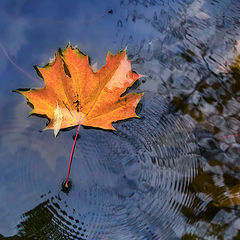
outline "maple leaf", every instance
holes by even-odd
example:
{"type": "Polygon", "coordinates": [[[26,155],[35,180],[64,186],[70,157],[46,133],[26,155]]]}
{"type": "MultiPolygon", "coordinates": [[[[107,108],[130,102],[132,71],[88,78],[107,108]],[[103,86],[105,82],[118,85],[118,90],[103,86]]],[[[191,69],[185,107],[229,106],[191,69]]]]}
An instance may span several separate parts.
{"type": "Polygon", "coordinates": [[[106,64],[97,71],[95,73],[90,65],[88,56],[83,54],[79,50],[68,45],[62,52],[59,50],[54,60],[44,67],[36,67],[45,82],[45,87],[38,89],[31,89],[26,91],[22,90],[16,90],[20,93],[25,96],[34,108],[30,113],[45,115],[51,120],[45,129],[54,129],[55,137],[59,130],[65,128],[80,125],[95,127],[104,129],[115,130],[111,123],[120,120],[134,117],[138,117],[135,112],[135,109],[143,94],[144,93],[131,93],[121,96],[136,80],[142,76],[136,73],[131,70],[131,63],[126,54],[125,50],[113,55],[109,52],[106,59],[106,64]]]}

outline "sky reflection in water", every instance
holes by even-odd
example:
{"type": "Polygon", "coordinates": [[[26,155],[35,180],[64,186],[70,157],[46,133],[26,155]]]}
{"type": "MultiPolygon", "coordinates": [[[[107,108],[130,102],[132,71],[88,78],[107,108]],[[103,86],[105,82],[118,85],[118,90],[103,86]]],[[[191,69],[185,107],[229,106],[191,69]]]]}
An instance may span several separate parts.
{"type": "Polygon", "coordinates": [[[0,164],[1,168],[0,205],[0,235],[38,236],[46,240],[49,233],[54,234],[54,239],[66,239],[78,237],[92,239],[145,239],[186,238],[191,234],[201,237],[206,236],[213,239],[217,236],[229,237],[238,236],[239,220],[237,211],[233,209],[221,209],[214,207],[211,203],[213,195],[199,186],[202,181],[214,192],[217,184],[226,187],[239,183],[239,137],[234,137],[218,141],[217,137],[239,132],[239,94],[236,83],[238,75],[222,73],[226,62],[230,62],[236,54],[234,48],[239,38],[239,19],[240,3],[236,1],[199,1],[195,0],[171,1],[160,0],[152,1],[71,1],[39,2],[6,0],[0,2],[0,47],[0,112],[0,164]],[[43,87],[43,81],[36,75],[33,65],[43,66],[48,63],[59,47],[64,48],[69,42],[91,57],[91,64],[100,67],[104,64],[108,50],[114,53],[127,47],[128,56],[133,62],[133,70],[147,76],[134,85],[134,91],[143,91],[147,93],[142,105],[141,116],[146,117],[141,120],[131,120],[117,124],[120,132],[115,134],[93,129],[82,129],[73,161],[71,177],[74,184],[68,196],[59,190],[66,174],[67,163],[75,130],[63,132],[55,139],[51,131],[41,132],[46,123],[45,119],[26,116],[30,110],[24,98],[11,91],[20,87],[43,87]],[[191,134],[192,129],[178,116],[183,115],[193,124],[202,157],[198,157],[198,151],[191,134]],[[162,95],[176,107],[170,108],[165,100],[156,95],[162,95]],[[7,55],[25,72],[22,72],[8,60],[7,55]],[[210,185],[209,176],[213,176],[214,184],[210,185]],[[171,111],[179,112],[172,116],[171,111]],[[221,230],[215,232],[214,226],[221,230]]]}

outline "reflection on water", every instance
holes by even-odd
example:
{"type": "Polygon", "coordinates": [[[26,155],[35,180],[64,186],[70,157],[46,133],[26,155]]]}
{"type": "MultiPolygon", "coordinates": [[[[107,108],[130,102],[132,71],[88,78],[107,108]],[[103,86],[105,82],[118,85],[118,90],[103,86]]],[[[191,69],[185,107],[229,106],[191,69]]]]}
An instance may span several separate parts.
{"type": "Polygon", "coordinates": [[[164,0],[74,1],[70,4],[66,1],[51,2],[42,0],[36,7],[35,2],[2,0],[0,4],[0,41],[3,48],[0,52],[0,166],[1,170],[0,181],[0,235],[4,239],[141,239],[147,240],[158,239],[239,239],[240,233],[238,197],[230,203],[224,198],[237,194],[240,179],[239,160],[239,111],[239,69],[236,64],[230,64],[239,52],[236,45],[240,37],[239,23],[240,2],[225,0],[220,1],[210,0],[164,0]],[[43,83],[35,74],[33,65],[46,65],[59,47],[64,48],[69,41],[91,57],[91,63],[96,69],[105,64],[105,54],[109,49],[114,53],[127,47],[127,54],[133,63],[132,68],[145,76],[132,87],[133,91],[146,93],[139,109],[140,119],[133,119],[116,123],[117,132],[109,132],[93,129],[81,129],[73,162],[71,176],[73,186],[68,195],[61,191],[61,184],[65,178],[68,156],[72,145],[74,130],[61,132],[55,140],[50,132],[40,132],[45,126],[47,120],[34,117],[26,118],[29,108],[21,97],[10,92],[20,87],[42,88],[43,83]],[[195,133],[197,145],[191,133],[195,133]],[[24,71],[19,71],[18,66],[24,71]],[[12,64],[7,57],[11,58],[12,64]]]}
{"type": "MultiPolygon", "coordinates": [[[[188,212],[192,218],[192,223],[194,232],[199,233],[194,237],[203,237],[207,235],[211,237],[218,236],[235,236],[237,240],[239,236],[238,230],[239,228],[238,208],[240,199],[240,190],[239,186],[240,182],[239,159],[239,86],[239,76],[240,76],[238,59],[230,65],[227,73],[212,74],[197,85],[195,89],[188,95],[174,98],[173,102],[181,112],[189,116],[197,122],[198,127],[196,134],[202,155],[206,161],[203,168],[201,168],[196,179],[191,184],[192,189],[203,203],[200,212],[196,214],[194,211],[188,212]],[[201,226],[201,232],[194,229],[201,226]]],[[[184,239],[194,235],[191,228],[189,228],[190,234],[186,234],[183,238],[184,239]]]]}
{"type": "MultiPolygon", "coordinates": [[[[172,114],[165,99],[147,93],[141,102],[142,108],[139,112],[141,119],[132,119],[115,124],[116,132],[101,131],[93,129],[82,129],[81,137],[75,152],[75,157],[71,175],[73,186],[69,194],[61,192],[52,192],[42,195],[42,203],[23,215],[21,221],[17,226],[19,231],[16,236],[25,237],[33,236],[35,237],[42,236],[46,239],[53,235],[55,239],[143,239],[176,237],[182,230],[182,225],[185,221],[181,211],[182,207],[190,208],[195,197],[189,190],[189,185],[196,175],[199,162],[198,148],[191,133],[192,129],[191,122],[179,116],[172,114]]],[[[36,180],[36,172],[25,173],[21,172],[24,177],[23,181],[30,179],[31,184],[46,185],[50,189],[52,184],[46,182],[48,177],[36,180]]],[[[38,168],[38,175],[42,176],[45,169],[38,168]]],[[[35,168],[36,163],[32,162],[33,167],[31,169],[35,168]]]]}

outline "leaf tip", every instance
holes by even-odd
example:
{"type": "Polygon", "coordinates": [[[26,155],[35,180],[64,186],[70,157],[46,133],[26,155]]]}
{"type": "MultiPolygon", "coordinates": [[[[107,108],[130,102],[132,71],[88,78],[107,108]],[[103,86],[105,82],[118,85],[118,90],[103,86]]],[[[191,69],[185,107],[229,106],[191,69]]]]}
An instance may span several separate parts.
{"type": "Polygon", "coordinates": [[[56,138],[57,137],[60,130],[61,129],[54,129],[51,127],[49,127],[50,123],[41,131],[44,131],[52,129],[54,130],[54,137],[56,138]]]}
{"type": "Polygon", "coordinates": [[[73,48],[70,42],[69,42],[64,50],[62,50],[63,53],[67,51],[70,51],[74,49],[74,46],[73,48]]]}
{"type": "Polygon", "coordinates": [[[135,113],[135,118],[136,118],[140,119],[141,117],[136,114],[135,113]]]}
{"type": "Polygon", "coordinates": [[[31,112],[30,110],[28,114],[30,115],[34,114],[34,109],[31,110],[31,112]]]}
{"type": "Polygon", "coordinates": [[[12,90],[12,92],[16,92],[22,94],[24,93],[22,92],[28,91],[31,89],[29,88],[17,88],[19,89],[12,90]]]}
{"type": "Polygon", "coordinates": [[[146,77],[148,76],[143,74],[142,76],[142,74],[138,74],[138,78],[146,77]]]}
{"type": "Polygon", "coordinates": [[[116,131],[117,129],[111,125],[111,129],[110,130],[116,131]]]}
{"type": "Polygon", "coordinates": [[[111,51],[109,50],[107,54],[106,60],[108,61],[108,59],[109,61],[112,55],[111,51]]]}
{"type": "Polygon", "coordinates": [[[59,129],[54,129],[54,137],[56,138],[59,132],[59,129]]]}

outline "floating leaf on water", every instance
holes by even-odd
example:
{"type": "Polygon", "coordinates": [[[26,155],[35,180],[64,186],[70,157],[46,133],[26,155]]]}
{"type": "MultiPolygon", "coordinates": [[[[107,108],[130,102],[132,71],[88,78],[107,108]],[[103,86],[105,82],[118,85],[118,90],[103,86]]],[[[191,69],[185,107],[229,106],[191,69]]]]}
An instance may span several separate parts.
{"type": "Polygon", "coordinates": [[[45,87],[40,89],[18,90],[18,92],[25,96],[34,107],[31,113],[45,115],[51,120],[46,129],[55,129],[55,136],[60,129],[67,128],[81,124],[82,125],[106,129],[113,130],[112,122],[129,118],[136,117],[135,109],[143,94],[141,93],[131,93],[121,96],[141,75],[136,73],[131,70],[131,63],[128,59],[125,50],[113,55],[109,52],[106,60],[106,64],[97,71],[95,73],[89,64],[89,58],[78,50],[77,48],[73,49],[69,44],[66,49],[61,52],[59,51],[53,61],[43,68],[37,67],[45,82],[45,87]]]}

